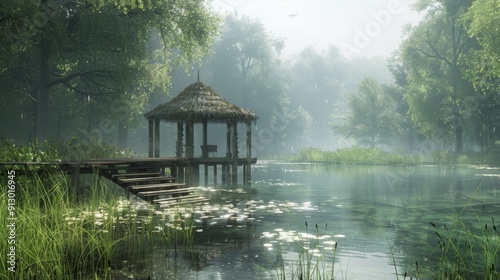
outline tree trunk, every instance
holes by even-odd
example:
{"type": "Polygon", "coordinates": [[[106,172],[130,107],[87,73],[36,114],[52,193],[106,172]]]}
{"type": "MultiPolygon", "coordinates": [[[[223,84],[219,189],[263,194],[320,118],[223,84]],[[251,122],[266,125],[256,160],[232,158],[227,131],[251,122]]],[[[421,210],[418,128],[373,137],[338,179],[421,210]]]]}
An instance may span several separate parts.
{"type": "Polygon", "coordinates": [[[414,151],[415,150],[414,139],[414,128],[411,122],[408,128],[408,152],[410,153],[414,151]]]}
{"type": "Polygon", "coordinates": [[[128,148],[128,127],[125,121],[119,121],[118,130],[118,139],[117,143],[120,148],[124,149],[128,148]]]}
{"type": "Polygon", "coordinates": [[[39,140],[43,140],[47,139],[48,135],[49,109],[49,54],[49,48],[48,43],[46,39],[42,37],[40,41],[40,78],[37,96],[37,105],[36,128],[36,138],[39,140]]]}
{"type": "Polygon", "coordinates": [[[456,152],[458,153],[462,153],[463,149],[463,122],[461,117],[459,114],[455,114],[455,126],[456,146],[456,152]]]}

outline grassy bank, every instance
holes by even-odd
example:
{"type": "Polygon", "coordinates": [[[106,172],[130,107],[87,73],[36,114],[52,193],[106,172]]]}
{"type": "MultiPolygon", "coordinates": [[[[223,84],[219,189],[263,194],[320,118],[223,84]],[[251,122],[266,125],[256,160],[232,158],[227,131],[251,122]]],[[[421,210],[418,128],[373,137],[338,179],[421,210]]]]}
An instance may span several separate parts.
{"type": "MultiPolygon", "coordinates": [[[[123,272],[133,268],[133,273],[151,273],[143,270],[150,265],[146,262],[151,261],[150,253],[153,248],[164,248],[176,251],[177,248],[189,245],[193,242],[193,222],[179,213],[171,212],[165,217],[166,213],[157,213],[147,204],[133,205],[127,200],[121,198],[119,190],[106,182],[101,182],[98,177],[89,178],[89,193],[83,197],[76,194],[67,178],[59,172],[41,176],[34,174],[11,178],[15,183],[15,197],[4,188],[0,193],[0,208],[3,212],[0,216],[0,236],[12,236],[12,245],[2,241],[0,254],[7,256],[13,252],[15,263],[4,262],[0,263],[0,279],[115,279],[122,276],[123,272]],[[9,209],[13,201],[8,201],[11,197],[15,199],[14,207],[9,209]],[[10,225],[14,220],[15,226],[11,228],[4,225],[10,225]]],[[[10,183],[1,180],[4,186],[10,183]]]]}
{"type": "Polygon", "coordinates": [[[458,154],[453,152],[437,150],[430,155],[414,155],[390,153],[378,148],[365,148],[353,147],[337,149],[336,151],[326,151],[316,148],[307,148],[301,150],[296,154],[288,158],[293,161],[299,161],[321,163],[346,164],[405,164],[409,165],[422,164],[456,164],[491,165],[500,166],[500,153],[493,152],[491,153],[466,153],[458,154]]]}
{"type": "MultiPolygon", "coordinates": [[[[190,245],[193,240],[193,221],[174,211],[159,213],[147,204],[134,204],[123,198],[123,193],[120,188],[95,175],[84,175],[78,188],[71,187],[70,178],[55,167],[43,167],[25,168],[21,166],[2,166],[0,182],[3,186],[0,190],[0,236],[5,237],[0,244],[0,254],[9,260],[0,262],[0,279],[119,279],[126,278],[124,273],[148,276],[151,259],[150,252],[154,248],[176,249],[181,246],[190,245]],[[24,169],[23,174],[15,173],[16,168],[24,169]],[[45,168],[45,172],[37,172],[39,168],[45,168]]],[[[62,147],[48,142],[37,142],[26,145],[17,146],[5,139],[0,147],[1,161],[51,161],[77,154],[85,157],[120,156],[125,154],[116,149],[105,145],[80,151],[69,148],[82,148],[81,144],[71,143],[62,147]]]]}

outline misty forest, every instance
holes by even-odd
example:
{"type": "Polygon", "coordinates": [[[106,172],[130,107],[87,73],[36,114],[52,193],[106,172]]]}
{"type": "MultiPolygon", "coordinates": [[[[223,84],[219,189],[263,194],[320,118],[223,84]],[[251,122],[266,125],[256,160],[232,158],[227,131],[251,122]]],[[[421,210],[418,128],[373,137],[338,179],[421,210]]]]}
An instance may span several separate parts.
{"type": "MultiPolygon", "coordinates": [[[[383,10],[372,11],[364,29],[352,31],[353,42],[322,47],[307,41],[295,53],[286,52],[289,41],[256,18],[237,11],[235,0],[224,13],[214,8],[214,0],[19,0],[0,3],[0,164],[1,250],[0,279],[466,279],[500,279],[499,233],[500,139],[500,1],[496,0],[413,0],[410,8],[421,17],[418,22],[402,25],[398,46],[388,50],[389,56],[363,54],[391,22],[391,12],[401,1],[380,1],[383,10]]],[[[284,16],[291,22],[301,17],[301,11],[284,16]]]]}

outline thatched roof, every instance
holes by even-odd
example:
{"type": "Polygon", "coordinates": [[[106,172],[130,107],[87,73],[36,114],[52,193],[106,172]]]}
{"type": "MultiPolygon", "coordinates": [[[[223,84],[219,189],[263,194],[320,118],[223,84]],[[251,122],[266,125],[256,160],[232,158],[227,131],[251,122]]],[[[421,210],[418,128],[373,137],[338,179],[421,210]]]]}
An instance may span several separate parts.
{"type": "Polygon", "coordinates": [[[210,122],[227,122],[231,121],[244,122],[248,122],[255,121],[258,117],[250,111],[241,108],[228,102],[217,94],[212,88],[198,81],[190,85],[186,88],[177,96],[168,102],[159,105],[148,113],[144,114],[145,118],[150,119],[157,119],[174,122],[180,121],[184,122],[188,121],[199,122],[206,120],[210,122]]]}

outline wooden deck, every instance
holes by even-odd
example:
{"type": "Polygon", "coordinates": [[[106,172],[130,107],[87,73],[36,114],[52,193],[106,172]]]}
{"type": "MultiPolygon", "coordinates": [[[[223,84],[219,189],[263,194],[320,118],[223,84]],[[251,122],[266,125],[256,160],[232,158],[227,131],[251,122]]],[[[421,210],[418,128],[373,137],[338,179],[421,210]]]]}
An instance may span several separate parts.
{"type": "Polygon", "coordinates": [[[110,180],[127,191],[127,192],[147,201],[165,207],[187,203],[199,203],[209,200],[194,193],[194,186],[198,186],[200,181],[200,165],[205,167],[205,185],[208,181],[208,168],[212,166],[214,183],[218,184],[217,168],[221,166],[220,180],[222,184],[237,183],[237,166],[243,166],[243,184],[250,182],[250,165],[256,163],[256,158],[174,158],[158,158],[97,159],[47,162],[0,162],[0,173],[10,169],[15,169],[21,174],[35,171],[41,175],[53,166],[66,173],[71,175],[72,185],[78,186],[80,179],[80,174],[98,174],[110,180]]]}

